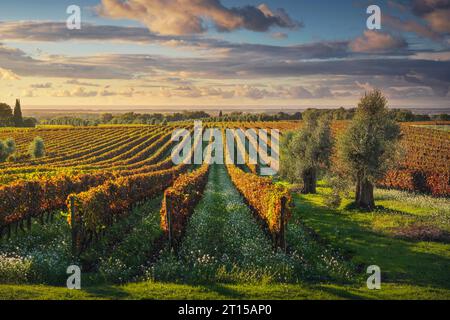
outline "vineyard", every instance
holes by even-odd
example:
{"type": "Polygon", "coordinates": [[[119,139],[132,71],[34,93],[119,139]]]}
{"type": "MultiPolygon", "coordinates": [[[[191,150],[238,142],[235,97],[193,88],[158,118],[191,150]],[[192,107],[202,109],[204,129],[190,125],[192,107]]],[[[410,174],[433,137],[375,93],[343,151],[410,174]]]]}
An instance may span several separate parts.
{"type": "MultiPolygon", "coordinates": [[[[171,137],[175,127],[170,125],[150,125],[146,126],[62,127],[31,129],[0,129],[0,140],[11,138],[17,143],[14,159],[0,163],[0,271],[0,283],[64,285],[67,265],[80,265],[94,286],[105,282],[121,284],[138,281],[188,283],[281,283],[290,284],[323,282],[354,283],[360,281],[360,261],[352,261],[350,249],[327,240],[314,217],[307,214],[322,210],[314,207],[319,199],[297,196],[283,181],[258,175],[267,163],[267,153],[256,160],[252,155],[258,140],[271,148],[271,140],[266,136],[248,136],[248,142],[237,142],[236,147],[245,155],[244,164],[236,165],[173,163],[171,156],[177,144],[171,137]],[[41,137],[45,143],[45,156],[37,159],[28,156],[28,147],[35,137],[41,137]]],[[[383,189],[393,189],[420,193],[432,203],[442,201],[440,210],[444,210],[444,239],[449,218],[447,199],[450,194],[450,133],[419,126],[402,125],[402,158],[396,169],[389,172],[377,185],[382,188],[378,196],[387,198],[396,192],[383,189]]],[[[279,129],[281,133],[300,128],[303,123],[296,121],[285,122],[207,123],[208,128],[279,129]]],[[[346,128],[347,122],[333,122],[333,134],[338,135],[346,128]]],[[[176,125],[193,132],[192,122],[176,125]]],[[[447,240],[439,240],[437,245],[447,246],[447,240]]],[[[226,157],[237,151],[226,149],[226,157]]],[[[424,208],[422,215],[432,214],[424,208]]]]}

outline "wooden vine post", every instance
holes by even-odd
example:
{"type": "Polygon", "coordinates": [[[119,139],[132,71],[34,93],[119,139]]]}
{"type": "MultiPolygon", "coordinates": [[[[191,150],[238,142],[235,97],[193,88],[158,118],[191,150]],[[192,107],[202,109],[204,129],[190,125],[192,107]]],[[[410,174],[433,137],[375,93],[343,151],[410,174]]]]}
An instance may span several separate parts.
{"type": "Polygon", "coordinates": [[[72,254],[73,256],[77,256],[78,252],[77,239],[78,230],[77,229],[75,213],[75,200],[73,196],[71,196],[70,199],[70,210],[71,226],[71,230],[72,250],[72,254]]]}
{"type": "Polygon", "coordinates": [[[280,231],[278,239],[279,243],[278,244],[280,248],[284,251],[286,251],[286,238],[285,233],[286,221],[286,207],[287,201],[286,197],[282,197],[281,200],[281,205],[280,224],[280,231]]]}
{"type": "Polygon", "coordinates": [[[168,196],[164,195],[164,206],[166,210],[166,216],[168,235],[169,245],[170,249],[173,249],[174,247],[173,233],[172,222],[172,210],[171,210],[169,205],[168,204],[167,197],[168,196]]]}

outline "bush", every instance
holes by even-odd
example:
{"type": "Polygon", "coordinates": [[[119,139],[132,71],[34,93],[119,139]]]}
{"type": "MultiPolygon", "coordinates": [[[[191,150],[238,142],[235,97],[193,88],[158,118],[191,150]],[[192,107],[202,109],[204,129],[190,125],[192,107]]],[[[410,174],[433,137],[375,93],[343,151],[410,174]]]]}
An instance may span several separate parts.
{"type": "Polygon", "coordinates": [[[10,256],[4,255],[0,255],[0,283],[5,284],[18,284],[26,282],[30,276],[31,270],[31,261],[25,258],[21,257],[10,256]]]}
{"type": "Polygon", "coordinates": [[[31,144],[30,143],[29,152],[32,158],[40,158],[45,156],[45,147],[44,140],[40,137],[35,137],[31,144]]]}
{"type": "Polygon", "coordinates": [[[16,150],[16,145],[14,139],[10,138],[7,139],[3,141],[0,140],[0,162],[3,162],[9,158],[16,150]]]}
{"type": "Polygon", "coordinates": [[[13,138],[9,138],[4,141],[7,151],[9,155],[13,154],[16,150],[16,144],[13,138]]]}
{"type": "Polygon", "coordinates": [[[4,162],[8,156],[7,152],[7,148],[3,141],[0,140],[0,162],[4,162]]]}

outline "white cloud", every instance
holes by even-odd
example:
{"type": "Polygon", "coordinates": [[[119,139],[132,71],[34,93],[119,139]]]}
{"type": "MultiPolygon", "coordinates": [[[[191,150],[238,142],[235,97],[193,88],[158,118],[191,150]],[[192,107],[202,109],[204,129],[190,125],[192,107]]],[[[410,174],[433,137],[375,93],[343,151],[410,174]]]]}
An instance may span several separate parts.
{"type": "Polygon", "coordinates": [[[52,96],[57,97],[93,97],[97,96],[97,91],[86,91],[86,89],[82,87],[78,87],[73,90],[69,91],[70,90],[65,90],[54,92],[53,91],[52,96]]]}
{"type": "Polygon", "coordinates": [[[0,67],[0,79],[5,80],[20,80],[20,77],[12,71],[8,69],[5,69],[0,67]]]}
{"type": "Polygon", "coordinates": [[[179,0],[165,1],[167,0],[129,0],[125,2],[118,0],[102,0],[102,4],[98,6],[98,12],[102,15],[109,18],[138,20],[144,24],[153,32],[164,35],[174,35],[197,34],[206,32],[208,22],[210,22],[220,31],[230,31],[243,28],[254,31],[265,32],[273,26],[294,29],[300,27],[301,24],[291,19],[283,9],[272,11],[267,5],[263,4],[258,7],[248,6],[228,8],[223,5],[220,0],[197,0],[193,1],[179,0]]]}
{"type": "Polygon", "coordinates": [[[405,40],[399,37],[395,37],[390,34],[381,32],[373,31],[365,31],[363,36],[357,38],[349,44],[350,49],[354,52],[365,53],[382,53],[394,51],[406,48],[407,44],[405,40]]]}
{"type": "Polygon", "coordinates": [[[42,83],[32,84],[30,87],[34,89],[45,89],[52,88],[52,83],[48,82],[46,83],[42,83]]]}

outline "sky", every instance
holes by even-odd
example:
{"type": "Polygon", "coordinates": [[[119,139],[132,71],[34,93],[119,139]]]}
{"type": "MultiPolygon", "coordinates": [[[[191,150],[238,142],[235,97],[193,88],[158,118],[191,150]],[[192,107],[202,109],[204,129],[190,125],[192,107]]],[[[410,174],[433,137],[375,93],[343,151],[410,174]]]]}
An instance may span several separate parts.
{"type": "Polygon", "coordinates": [[[450,108],[450,0],[406,0],[402,1],[328,0],[122,0],[17,0],[0,2],[0,101],[13,105],[16,98],[20,98],[24,109],[41,108],[65,109],[70,107],[115,108],[164,107],[250,107],[258,108],[355,107],[363,93],[378,87],[384,92],[393,107],[450,108]],[[369,30],[366,22],[370,15],[366,11],[370,4],[381,7],[381,30],[369,30]],[[69,30],[66,24],[70,4],[81,7],[81,30],[69,30]]]}

